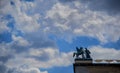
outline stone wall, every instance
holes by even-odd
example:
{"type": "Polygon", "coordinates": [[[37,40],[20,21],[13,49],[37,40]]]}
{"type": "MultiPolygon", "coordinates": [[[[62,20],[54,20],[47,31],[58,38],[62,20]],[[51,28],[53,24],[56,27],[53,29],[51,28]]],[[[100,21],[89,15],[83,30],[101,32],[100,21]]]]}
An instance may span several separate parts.
{"type": "Polygon", "coordinates": [[[83,63],[85,64],[81,63],[83,64],[78,63],[74,63],[76,64],[73,64],[74,69],[74,73],[120,73],[120,64],[93,64],[91,63],[92,64],[88,63],[90,64],[83,63]]]}

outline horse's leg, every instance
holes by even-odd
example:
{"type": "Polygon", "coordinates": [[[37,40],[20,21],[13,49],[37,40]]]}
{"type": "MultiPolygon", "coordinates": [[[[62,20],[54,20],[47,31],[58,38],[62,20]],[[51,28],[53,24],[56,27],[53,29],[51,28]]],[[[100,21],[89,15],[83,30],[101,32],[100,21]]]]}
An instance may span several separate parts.
{"type": "Polygon", "coordinates": [[[82,53],[82,58],[85,59],[84,53],[83,55],[82,53]]]}
{"type": "Polygon", "coordinates": [[[79,55],[76,53],[76,57],[77,59],[79,55]]]}

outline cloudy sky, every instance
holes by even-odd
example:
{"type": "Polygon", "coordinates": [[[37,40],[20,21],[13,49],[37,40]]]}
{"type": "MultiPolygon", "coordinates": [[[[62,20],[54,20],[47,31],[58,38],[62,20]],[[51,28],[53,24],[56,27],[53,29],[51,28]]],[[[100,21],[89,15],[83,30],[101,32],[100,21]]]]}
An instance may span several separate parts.
{"type": "Polygon", "coordinates": [[[76,46],[81,47],[79,46],[86,47],[92,52],[91,55],[93,59],[120,59],[120,0],[0,0],[0,73],[73,73],[73,66],[72,66],[74,58],[72,56],[76,46]]]}

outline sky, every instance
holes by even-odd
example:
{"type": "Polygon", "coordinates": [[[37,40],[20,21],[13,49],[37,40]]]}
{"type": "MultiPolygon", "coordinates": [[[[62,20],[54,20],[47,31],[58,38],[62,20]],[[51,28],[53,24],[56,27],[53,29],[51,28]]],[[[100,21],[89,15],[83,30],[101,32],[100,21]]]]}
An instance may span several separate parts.
{"type": "Polygon", "coordinates": [[[91,52],[91,56],[94,60],[99,59],[120,59],[120,5],[120,0],[0,0],[0,73],[73,73],[73,65],[74,61],[73,54],[76,50],[76,46],[79,47],[87,47],[91,52]]]}

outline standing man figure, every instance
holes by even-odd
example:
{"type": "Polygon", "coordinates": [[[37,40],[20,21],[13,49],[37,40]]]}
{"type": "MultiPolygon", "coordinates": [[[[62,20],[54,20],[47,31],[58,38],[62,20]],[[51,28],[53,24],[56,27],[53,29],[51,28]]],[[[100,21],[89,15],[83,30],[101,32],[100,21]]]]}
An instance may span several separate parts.
{"type": "Polygon", "coordinates": [[[83,47],[80,47],[80,51],[82,56],[82,59],[85,59],[84,52],[84,51],[83,47]]]}
{"type": "Polygon", "coordinates": [[[91,53],[86,47],[85,50],[86,59],[91,59],[90,53],[91,55],[91,53]]]}

